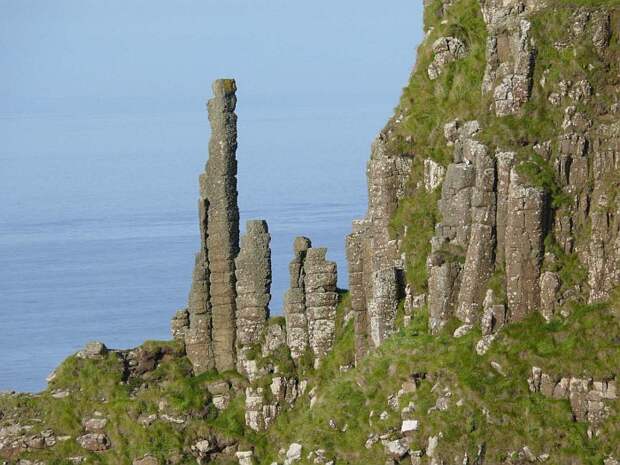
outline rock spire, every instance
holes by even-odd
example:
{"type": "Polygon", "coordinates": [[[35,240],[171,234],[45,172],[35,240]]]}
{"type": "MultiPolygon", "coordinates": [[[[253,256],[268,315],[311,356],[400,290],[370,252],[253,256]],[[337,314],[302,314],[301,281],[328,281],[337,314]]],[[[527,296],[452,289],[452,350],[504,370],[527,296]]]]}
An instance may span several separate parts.
{"type": "Polygon", "coordinates": [[[200,221],[201,247],[196,259],[188,305],[190,324],[185,337],[186,351],[197,373],[214,368],[223,371],[235,368],[236,300],[235,273],[235,258],[239,251],[239,212],[237,202],[237,167],[236,154],[237,142],[235,81],[231,79],[219,79],[212,86],[214,95],[207,105],[211,131],[209,146],[209,157],[205,172],[200,177],[199,217],[200,221]]]}
{"type": "Polygon", "coordinates": [[[254,346],[260,343],[269,315],[270,290],[272,277],[271,272],[271,261],[270,238],[266,221],[262,220],[251,220],[246,223],[246,233],[241,239],[241,245],[239,254],[235,260],[236,288],[237,295],[236,300],[237,315],[236,322],[236,342],[238,371],[244,372],[243,362],[248,358],[244,354],[254,346]]]}

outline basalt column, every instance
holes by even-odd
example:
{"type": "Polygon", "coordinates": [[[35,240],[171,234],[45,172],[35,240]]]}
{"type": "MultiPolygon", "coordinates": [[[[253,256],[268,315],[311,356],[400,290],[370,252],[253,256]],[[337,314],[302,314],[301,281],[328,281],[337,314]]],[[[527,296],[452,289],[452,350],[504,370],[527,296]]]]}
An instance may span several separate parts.
{"type": "Polygon", "coordinates": [[[308,325],[308,341],[315,358],[315,368],[319,363],[331,350],[335,341],[336,319],[336,309],[338,301],[337,286],[337,268],[335,262],[326,261],[326,248],[311,248],[307,250],[304,266],[305,275],[304,279],[306,306],[308,325]]]}
{"type": "Polygon", "coordinates": [[[290,276],[290,288],[286,293],[284,299],[284,311],[286,319],[287,333],[287,344],[290,350],[292,358],[295,360],[299,359],[307,349],[308,345],[308,335],[304,278],[305,274],[304,269],[304,263],[308,249],[311,247],[311,240],[305,237],[297,237],[294,242],[294,257],[289,266],[290,276]]]}
{"type": "Polygon", "coordinates": [[[545,216],[547,209],[545,192],[541,189],[528,185],[514,167],[511,172],[507,206],[510,213],[507,220],[505,238],[506,275],[507,283],[508,321],[518,321],[523,319],[531,312],[540,307],[540,290],[539,281],[544,251],[545,223],[545,216]]]}
{"type": "Polygon", "coordinates": [[[213,85],[214,96],[207,104],[211,131],[211,138],[209,144],[209,157],[206,167],[206,191],[208,202],[208,227],[207,244],[210,275],[209,279],[212,314],[212,341],[216,368],[220,371],[235,369],[235,316],[236,312],[235,267],[234,260],[239,251],[239,213],[237,201],[237,163],[236,159],[237,137],[237,117],[234,112],[236,104],[236,85],[234,80],[224,79],[215,81],[213,85]]]}
{"type": "Polygon", "coordinates": [[[206,198],[205,175],[200,176],[200,198],[198,203],[201,244],[200,252],[196,256],[188,305],[189,326],[184,335],[187,355],[192,364],[195,373],[199,374],[215,367],[211,335],[211,311],[209,291],[209,267],[207,253],[207,229],[208,223],[207,216],[208,202],[206,198]]]}
{"type": "Polygon", "coordinates": [[[261,220],[253,220],[246,223],[246,233],[241,239],[241,245],[239,254],[235,262],[236,268],[236,289],[237,293],[236,302],[237,313],[236,326],[236,338],[238,371],[244,372],[243,362],[246,358],[245,352],[260,342],[269,316],[269,310],[268,306],[271,299],[270,289],[272,280],[270,238],[266,221],[261,220]]]}
{"type": "Polygon", "coordinates": [[[412,165],[412,159],[408,155],[398,152],[388,143],[395,121],[391,121],[373,142],[370,161],[367,166],[368,190],[368,210],[364,219],[353,221],[353,232],[346,238],[346,250],[349,272],[349,283],[352,309],[355,317],[355,358],[357,362],[366,354],[369,348],[379,346],[394,330],[399,298],[404,296],[404,256],[400,254],[398,241],[390,236],[390,222],[400,200],[404,197],[412,165]]]}

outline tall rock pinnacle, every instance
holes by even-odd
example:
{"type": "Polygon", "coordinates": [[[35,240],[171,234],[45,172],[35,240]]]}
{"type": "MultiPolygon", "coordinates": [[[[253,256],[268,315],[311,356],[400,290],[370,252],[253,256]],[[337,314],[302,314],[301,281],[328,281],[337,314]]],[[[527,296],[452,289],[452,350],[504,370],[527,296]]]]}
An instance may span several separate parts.
{"type": "Polygon", "coordinates": [[[237,201],[237,167],[236,154],[237,142],[235,81],[231,79],[219,79],[213,83],[213,97],[207,105],[211,130],[209,146],[209,157],[205,172],[200,177],[200,192],[199,209],[201,240],[201,249],[197,255],[188,307],[191,324],[185,335],[187,353],[197,374],[213,368],[223,371],[235,368],[235,320],[236,316],[235,259],[239,251],[239,213],[237,201]]]}
{"type": "Polygon", "coordinates": [[[206,166],[205,181],[206,196],[208,200],[208,214],[207,245],[210,274],[209,278],[212,313],[212,341],[216,368],[221,371],[234,369],[235,365],[234,349],[235,345],[235,315],[236,311],[235,268],[234,260],[239,250],[239,213],[237,201],[237,163],[236,159],[237,137],[237,117],[234,112],[236,104],[236,85],[233,79],[220,79],[213,83],[213,98],[209,100],[207,107],[211,126],[211,136],[209,144],[209,158],[206,166]]]}

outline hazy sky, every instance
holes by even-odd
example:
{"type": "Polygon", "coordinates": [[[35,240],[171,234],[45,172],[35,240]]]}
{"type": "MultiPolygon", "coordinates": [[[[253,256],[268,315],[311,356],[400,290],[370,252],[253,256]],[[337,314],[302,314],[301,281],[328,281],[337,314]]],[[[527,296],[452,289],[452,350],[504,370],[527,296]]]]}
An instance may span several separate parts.
{"type": "MultiPolygon", "coordinates": [[[[421,35],[422,0],[363,1],[217,0],[120,0],[0,0],[0,139],[4,142],[0,150],[0,197],[4,198],[2,215],[11,218],[31,208],[34,215],[54,215],[53,207],[70,201],[72,208],[146,208],[142,199],[150,198],[161,208],[175,209],[196,197],[196,185],[187,181],[191,172],[193,180],[205,160],[208,134],[204,103],[210,94],[210,82],[219,77],[235,77],[238,83],[240,138],[239,158],[250,150],[261,151],[260,163],[244,165],[256,175],[269,173],[286,163],[285,173],[296,175],[292,159],[332,162],[339,169],[338,143],[357,150],[358,159],[354,175],[362,180],[370,142],[388,117],[409,74],[421,35]],[[323,134],[312,122],[331,118],[344,137],[323,134]],[[279,118],[283,123],[279,134],[275,125],[268,137],[261,125],[279,118]],[[288,137],[281,132],[299,130],[304,139],[288,137]],[[147,155],[151,158],[127,165],[129,159],[147,155]],[[354,118],[365,119],[367,126],[351,125],[354,118]],[[171,189],[179,189],[178,196],[161,195],[171,189]],[[170,151],[179,155],[171,160],[170,151]]],[[[306,187],[326,193],[319,185],[306,187]]]]}
{"type": "Polygon", "coordinates": [[[239,78],[243,91],[254,96],[294,95],[300,91],[311,94],[317,93],[378,94],[382,85],[392,89],[392,83],[404,84],[402,75],[394,76],[394,66],[410,66],[421,29],[421,0],[363,1],[328,1],[296,2],[288,0],[204,0],[200,1],[120,0],[2,0],[0,4],[0,65],[3,71],[0,80],[2,98],[11,101],[26,97],[32,105],[52,104],[48,100],[67,98],[90,103],[94,112],[109,104],[123,110],[132,103],[122,101],[156,97],[161,105],[174,105],[183,100],[205,95],[208,83],[216,77],[233,76],[239,78]]]}

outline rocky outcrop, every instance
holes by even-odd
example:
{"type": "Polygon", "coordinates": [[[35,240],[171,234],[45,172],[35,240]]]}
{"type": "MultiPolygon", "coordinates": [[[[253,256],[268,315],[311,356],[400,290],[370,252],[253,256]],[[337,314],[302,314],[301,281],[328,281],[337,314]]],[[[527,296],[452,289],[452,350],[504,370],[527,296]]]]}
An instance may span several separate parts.
{"type": "Polygon", "coordinates": [[[209,156],[205,172],[200,178],[199,220],[201,237],[201,248],[196,258],[188,307],[190,324],[185,334],[186,349],[195,371],[199,373],[214,368],[224,371],[235,368],[235,324],[236,308],[235,269],[234,260],[239,250],[239,213],[237,203],[236,160],[237,134],[235,109],[236,103],[236,86],[234,80],[223,79],[213,82],[214,97],[207,104],[211,129],[211,138],[209,144],[209,156]]]}
{"type": "Polygon", "coordinates": [[[283,408],[291,406],[303,392],[304,387],[299,385],[297,379],[293,378],[289,379],[279,376],[274,376],[272,379],[267,391],[265,387],[248,387],[245,391],[245,422],[248,427],[255,431],[265,431],[283,408]]]}
{"type": "MultiPolygon", "coordinates": [[[[488,327],[494,321],[517,321],[541,307],[541,276],[544,251],[544,239],[548,231],[548,196],[542,188],[532,187],[519,172],[513,152],[501,152],[491,156],[487,147],[475,139],[480,127],[476,121],[464,123],[456,121],[446,125],[444,132],[449,146],[454,146],[454,162],[447,167],[439,204],[441,218],[431,242],[432,250],[429,260],[429,306],[431,331],[437,333],[453,315],[465,324],[458,331],[462,334],[481,322],[488,327]],[[489,279],[497,272],[505,274],[507,301],[505,311],[493,303],[486,305],[489,279]]],[[[491,332],[487,329],[485,342],[481,341],[482,347],[492,339],[491,332]]],[[[545,289],[549,291],[550,281],[545,280],[545,289]]]]}
{"type": "Polygon", "coordinates": [[[357,361],[366,353],[368,349],[381,343],[385,337],[393,331],[395,314],[399,299],[404,296],[403,260],[399,252],[398,242],[390,237],[390,220],[406,191],[406,184],[411,170],[412,162],[410,157],[395,150],[389,146],[390,126],[397,123],[389,123],[373,143],[367,170],[369,203],[366,218],[353,222],[353,230],[346,240],[346,249],[349,271],[349,283],[352,309],[355,319],[355,337],[356,357],[357,361]]]}
{"type": "Polygon", "coordinates": [[[483,16],[488,30],[486,58],[487,62],[482,89],[484,93],[493,94],[493,108],[497,116],[504,116],[517,113],[530,98],[532,89],[532,81],[535,57],[535,50],[531,36],[531,23],[527,17],[537,7],[539,2],[524,2],[520,0],[481,0],[483,16]]]}
{"type": "Polygon", "coordinates": [[[546,232],[547,198],[543,189],[529,186],[514,167],[511,172],[507,206],[509,214],[507,219],[505,235],[506,287],[508,310],[508,321],[519,321],[530,313],[540,308],[540,290],[539,281],[544,251],[544,239],[546,232]]]}
{"type": "Polygon", "coordinates": [[[302,237],[297,237],[293,244],[294,258],[289,264],[290,280],[290,288],[286,293],[284,299],[284,312],[286,319],[287,344],[290,350],[291,355],[294,360],[298,359],[304,354],[308,347],[308,322],[306,312],[306,297],[304,280],[305,276],[304,265],[307,251],[311,246],[311,242],[308,238],[302,237]]]}
{"type": "Polygon", "coordinates": [[[349,277],[349,290],[351,298],[351,307],[354,317],[355,343],[355,352],[356,360],[361,359],[366,353],[368,349],[368,322],[366,292],[366,285],[368,274],[364,272],[364,264],[368,262],[368,254],[365,255],[364,246],[366,242],[367,224],[363,221],[353,221],[353,232],[347,236],[345,245],[347,257],[349,277]]]}
{"type": "Polygon", "coordinates": [[[510,213],[508,209],[508,199],[510,184],[510,177],[515,161],[516,154],[512,152],[500,152],[495,155],[497,167],[497,184],[496,191],[497,189],[496,230],[496,245],[495,262],[496,268],[503,269],[505,266],[505,252],[506,244],[505,237],[507,220],[510,213]]]}
{"type": "Polygon", "coordinates": [[[432,62],[428,67],[427,72],[429,79],[434,80],[440,76],[444,68],[450,63],[463,58],[466,56],[467,52],[465,44],[459,39],[454,37],[441,37],[434,42],[432,47],[434,56],[432,62]]]}
{"type": "Polygon", "coordinates": [[[397,271],[393,266],[375,271],[372,276],[373,282],[373,293],[368,305],[368,320],[370,332],[370,341],[373,347],[377,347],[396,330],[396,324],[397,304],[399,300],[399,277],[397,271]]]}
{"type": "Polygon", "coordinates": [[[76,357],[84,359],[98,360],[104,358],[109,351],[109,350],[104,343],[97,341],[91,341],[86,344],[84,348],[76,353],[76,357]]]}
{"type": "Polygon", "coordinates": [[[111,444],[109,438],[103,433],[88,433],[81,436],[76,439],[77,443],[83,448],[89,451],[94,452],[99,452],[104,451],[110,448],[111,444]]]}
{"type": "Polygon", "coordinates": [[[185,339],[186,332],[188,331],[190,323],[189,317],[189,313],[186,309],[182,309],[177,311],[171,320],[171,324],[170,328],[173,339],[184,343],[185,339]]]}
{"type": "Polygon", "coordinates": [[[336,319],[336,308],[338,303],[337,282],[337,270],[336,263],[326,260],[327,248],[308,248],[303,267],[306,310],[308,330],[308,342],[315,359],[315,367],[331,350],[335,341],[336,319]]]}
{"type": "Polygon", "coordinates": [[[618,399],[617,387],[615,379],[595,380],[591,378],[562,377],[556,378],[537,367],[533,367],[531,376],[527,380],[531,392],[539,392],[546,397],[556,399],[565,399],[569,400],[574,420],[588,422],[590,426],[589,435],[596,434],[596,430],[600,425],[610,414],[610,408],[606,403],[618,399]]]}
{"type": "MultiPolygon", "coordinates": [[[[202,251],[196,256],[188,307],[189,326],[185,329],[184,334],[186,353],[193,366],[195,373],[202,373],[215,367],[214,361],[211,335],[212,333],[211,309],[208,291],[209,287],[208,278],[208,263],[206,259],[206,251],[202,251]]],[[[206,248],[206,241],[202,246],[206,248]]],[[[201,225],[201,236],[203,229],[201,225]]]]}
{"type": "Polygon", "coordinates": [[[239,251],[239,212],[237,202],[237,163],[236,159],[237,137],[237,117],[234,112],[236,104],[236,85],[234,80],[217,80],[213,86],[214,97],[207,104],[211,129],[211,137],[209,143],[209,158],[207,162],[205,174],[205,191],[208,202],[208,213],[207,244],[209,275],[209,292],[211,301],[212,341],[215,366],[220,371],[235,369],[235,318],[236,310],[235,267],[234,260],[239,251]]]}
{"type": "Polygon", "coordinates": [[[612,196],[619,190],[618,183],[620,176],[620,122],[615,124],[601,127],[598,133],[593,135],[592,146],[593,161],[590,178],[594,179],[594,185],[591,198],[592,208],[590,217],[591,221],[592,233],[589,250],[581,254],[583,262],[587,264],[589,272],[588,280],[591,301],[599,301],[608,298],[620,281],[620,203],[612,196]],[[610,186],[612,188],[610,197],[610,186]]]}
{"type": "Polygon", "coordinates": [[[266,221],[260,220],[247,221],[246,228],[246,234],[242,237],[240,251],[235,263],[236,271],[236,333],[237,367],[239,372],[245,373],[244,363],[247,359],[246,352],[261,342],[269,315],[269,303],[271,299],[270,289],[271,285],[271,261],[270,238],[266,221]]]}
{"type": "Polygon", "coordinates": [[[431,331],[437,333],[454,314],[468,326],[480,320],[482,305],[486,289],[486,282],[493,272],[495,263],[496,223],[496,180],[495,161],[486,147],[474,139],[480,128],[476,121],[463,123],[456,121],[447,125],[444,132],[450,145],[454,147],[454,162],[447,167],[439,204],[442,221],[437,225],[431,242],[432,250],[429,260],[429,306],[431,331]]]}
{"type": "Polygon", "coordinates": [[[472,140],[466,140],[464,148],[464,160],[469,160],[465,156],[469,154],[475,173],[474,183],[471,193],[471,220],[470,239],[466,250],[462,281],[459,289],[458,304],[456,315],[462,321],[467,324],[472,324],[479,321],[481,314],[481,305],[485,294],[487,282],[494,270],[496,235],[496,195],[495,190],[496,182],[495,161],[484,145],[472,140]]]}

